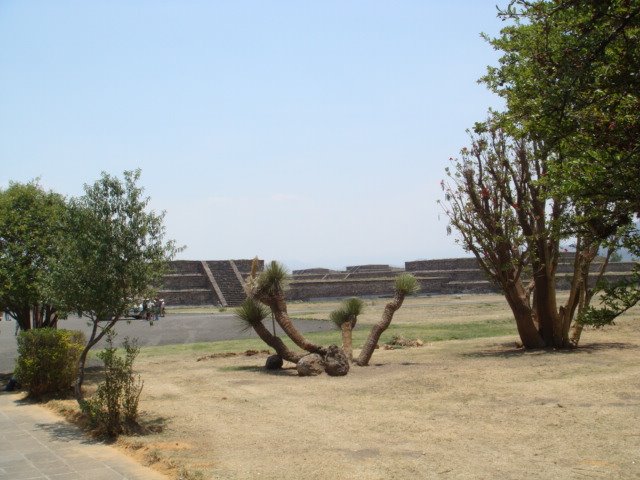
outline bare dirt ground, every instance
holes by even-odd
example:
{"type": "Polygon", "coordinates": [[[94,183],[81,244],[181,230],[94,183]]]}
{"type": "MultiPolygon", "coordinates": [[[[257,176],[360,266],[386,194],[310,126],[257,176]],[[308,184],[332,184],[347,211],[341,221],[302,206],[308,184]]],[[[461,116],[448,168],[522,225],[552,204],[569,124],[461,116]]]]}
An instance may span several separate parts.
{"type": "MultiPolygon", "coordinates": [[[[162,433],[139,437],[124,437],[120,443],[139,458],[160,468],[173,465],[175,478],[192,479],[456,479],[640,478],[640,312],[637,308],[623,317],[617,326],[584,332],[581,349],[570,352],[524,352],[516,348],[514,336],[458,341],[428,342],[421,348],[376,351],[370,367],[353,367],[347,377],[298,378],[294,368],[274,374],[261,370],[266,355],[212,358],[198,361],[195,353],[174,354],[164,357],[142,355],[136,364],[145,384],[140,405],[148,417],[161,417],[166,424],[162,433]]],[[[502,318],[509,314],[500,296],[414,298],[399,313],[397,322],[466,322],[473,318],[502,318]]],[[[291,307],[316,312],[308,315],[323,317],[324,304],[291,307]]]]}

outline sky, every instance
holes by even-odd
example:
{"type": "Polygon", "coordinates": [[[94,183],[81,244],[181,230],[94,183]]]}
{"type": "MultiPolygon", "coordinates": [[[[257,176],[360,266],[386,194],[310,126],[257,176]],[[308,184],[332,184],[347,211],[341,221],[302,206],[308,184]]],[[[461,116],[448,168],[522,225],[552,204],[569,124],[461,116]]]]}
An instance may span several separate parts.
{"type": "Polygon", "coordinates": [[[480,36],[481,31],[495,37],[504,24],[496,17],[496,0],[382,0],[238,0],[230,1],[206,0],[1,0],[0,5],[0,188],[38,178],[44,188],[76,197],[104,171],[116,176],[139,167],[152,210],[165,212],[166,236],[187,247],[178,259],[260,258],[281,261],[290,268],[329,267],[372,263],[399,266],[410,260],[466,256],[446,231],[447,221],[436,201],[443,197],[440,184],[449,161],[469,142],[466,130],[485,117],[489,107],[499,108],[500,100],[476,82],[489,65],[497,65],[498,54],[480,36]]]}

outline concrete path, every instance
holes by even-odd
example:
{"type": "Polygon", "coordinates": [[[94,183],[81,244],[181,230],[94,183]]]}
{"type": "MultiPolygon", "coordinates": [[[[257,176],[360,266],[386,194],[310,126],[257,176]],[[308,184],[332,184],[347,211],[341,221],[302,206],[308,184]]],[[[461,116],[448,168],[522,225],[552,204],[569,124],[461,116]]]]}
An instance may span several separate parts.
{"type": "Polygon", "coordinates": [[[0,392],[0,480],[169,480],[166,476],[140,465],[123,453],[114,448],[84,436],[80,430],[48,410],[37,405],[22,402],[23,393],[12,393],[0,392]]]}

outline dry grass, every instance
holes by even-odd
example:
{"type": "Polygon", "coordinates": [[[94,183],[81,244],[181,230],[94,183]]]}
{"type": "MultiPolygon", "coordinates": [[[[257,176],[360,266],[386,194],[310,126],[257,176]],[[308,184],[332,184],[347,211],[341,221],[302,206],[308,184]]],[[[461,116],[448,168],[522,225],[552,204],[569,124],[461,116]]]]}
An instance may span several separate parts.
{"type": "MultiPolygon", "coordinates": [[[[141,356],[138,367],[146,384],[140,404],[149,417],[164,419],[166,427],[161,434],[120,440],[155,465],[169,466],[174,478],[229,479],[308,479],[521,478],[640,478],[640,325],[638,308],[626,314],[617,327],[585,331],[582,348],[571,352],[524,352],[514,347],[515,336],[431,342],[420,348],[375,351],[371,367],[354,367],[347,377],[298,378],[292,368],[271,374],[261,370],[266,355],[217,357],[196,361],[203,353],[173,353],[169,357],[141,356]]],[[[401,325],[480,322],[508,316],[504,300],[496,295],[420,298],[410,299],[393,320],[401,325]]],[[[326,319],[334,304],[291,304],[292,315],[326,319]]],[[[367,324],[377,320],[385,301],[376,299],[359,321],[367,324]]]]}

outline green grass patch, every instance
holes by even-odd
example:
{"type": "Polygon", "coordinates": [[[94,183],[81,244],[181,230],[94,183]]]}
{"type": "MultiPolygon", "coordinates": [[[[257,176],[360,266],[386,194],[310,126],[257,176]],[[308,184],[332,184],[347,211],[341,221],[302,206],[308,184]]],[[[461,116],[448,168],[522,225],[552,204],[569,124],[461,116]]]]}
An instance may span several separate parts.
{"type": "MultiPolygon", "coordinates": [[[[419,338],[425,342],[429,342],[494,337],[517,334],[515,323],[509,318],[460,323],[414,324],[391,325],[382,335],[380,342],[387,343],[396,335],[411,339],[419,338]]],[[[185,354],[183,353],[206,354],[233,352],[242,352],[248,350],[262,350],[267,347],[259,338],[173,345],[142,347],[140,354],[140,358],[185,354]]],[[[311,333],[305,335],[309,340],[322,345],[341,344],[341,333],[337,330],[311,333]]],[[[357,329],[353,332],[353,342],[355,348],[361,348],[369,333],[369,328],[357,329]]],[[[298,349],[287,337],[284,342],[291,348],[298,349]]]]}

